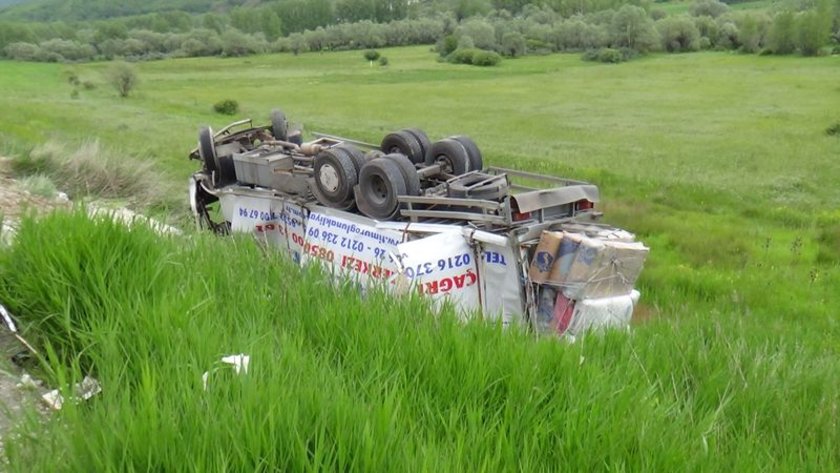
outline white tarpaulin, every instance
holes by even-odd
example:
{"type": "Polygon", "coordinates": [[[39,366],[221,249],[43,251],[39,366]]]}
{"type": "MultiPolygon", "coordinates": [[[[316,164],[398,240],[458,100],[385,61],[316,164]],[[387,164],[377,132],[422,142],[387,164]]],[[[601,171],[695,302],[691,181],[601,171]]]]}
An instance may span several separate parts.
{"type": "Polygon", "coordinates": [[[504,325],[524,321],[525,307],[523,289],[525,282],[515,250],[508,242],[508,237],[451,225],[382,225],[365,217],[316,205],[303,206],[275,195],[221,193],[220,197],[222,214],[231,224],[232,231],[250,233],[279,248],[288,249],[293,260],[302,264],[314,260],[326,265],[334,274],[350,277],[364,284],[387,280],[393,288],[400,272],[412,283],[412,289],[438,303],[448,299],[462,312],[479,311],[489,319],[495,320],[500,317],[504,325]]]}
{"type": "Polygon", "coordinates": [[[230,212],[231,230],[235,232],[252,232],[257,236],[280,248],[287,250],[294,261],[299,262],[305,238],[304,231],[304,221],[305,209],[296,203],[287,200],[253,196],[237,196],[228,194],[221,197],[223,212],[230,212]]]}
{"type": "Polygon", "coordinates": [[[404,273],[411,281],[416,291],[437,302],[449,300],[465,312],[480,309],[479,288],[479,277],[474,250],[467,242],[461,231],[437,234],[398,245],[398,250],[404,273]]]}
{"type": "Polygon", "coordinates": [[[483,312],[488,319],[495,320],[500,316],[504,325],[522,322],[523,304],[521,288],[523,284],[517,264],[517,260],[509,245],[501,246],[486,243],[482,243],[481,248],[479,267],[483,304],[483,312]]]}
{"type": "Polygon", "coordinates": [[[402,233],[390,230],[378,229],[362,220],[340,215],[335,210],[321,207],[313,207],[309,213],[305,230],[306,235],[302,259],[303,263],[316,260],[326,264],[334,273],[350,277],[364,284],[374,281],[393,281],[398,271],[397,265],[392,261],[392,257],[397,251],[397,244],[402,241],[402,233]]]}

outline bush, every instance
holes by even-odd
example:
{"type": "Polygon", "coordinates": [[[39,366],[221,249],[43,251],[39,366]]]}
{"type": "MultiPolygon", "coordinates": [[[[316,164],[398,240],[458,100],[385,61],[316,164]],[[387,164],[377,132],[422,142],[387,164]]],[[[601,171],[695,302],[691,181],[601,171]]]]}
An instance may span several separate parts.
{"type": "Polygon", "coordinates": [[[450,53],[446,58],[446,60],[451,63],[458,64],[472,64],[474,54],[479,50],[472,48],[459,48],[450,53]]]}
{"type": "Polygon", "coordinates": [[[230,99],[226,99],[213,104],[213,110],[217,113],[227,115],[234,115],[238,113],[239,109],[239,103],[235,100],[230,99]]]}
{"type": "Polygon", "coordinates": [[[610,23],[610,32],[611,46],[616,47],[627,47],[635,50],[639,52],[646,52],[654,49],[658,46],[659,38],[653,21],[647,14],[645,10],[640,7],[627,4],[621,7],[615,14],[610,23]]]}
{"type": "Polygon", "coordinates": [[[477,50],[472,58],[472,64],[477,66],[481,66],[485,67],[498,65],[502,58],[498,53],[491,51],[477,50]]]}
{"type": "Polygon", "coordinates": [[[501,43],[501,51],[505,56],[516,57],[522,56],[526,54],[526,39],[520,32],[508,32],[503,35],[501,43]]]}
{"type": "Polygon", "coordinates": [[[138,82],[138,77],[133,66],[124,62],[117,62],[112,64],[107,71],[107,77],[109,82],[118,92],[120,96],[124,98],[127,97],[136,86],[138,82]]]}
{"type": "Polygon", "coordinates": [[[458,38],[451,34],[442,38],[437,42],[435,47],[436,51],[442,57],[447,57],[458,48],[458,38]]]}
{"type": "Polygon", "coordinates": [[[696,0],[691,6],[689,10],[691,15],[698,17],[702,16],[706,16],[714,18],[718,17],[730,10],[727,4],[714,0],[696,0]]]}
{"type": "Polygon", "coordinates": [[[657,22],[657,30],[659,31],[663,49],[669,52],[677,52],[696,51],[699,47],[699,41],[700,35],[699,31],[693,22],[688,17],[682,16],[680,17],[670,17],[657,22]]]}
{"type": "Polygon", "coordinates": [[[387,57],[383,56],[381,56],[378,61],[380,66],[387,66],[389,63],[389,61],[387,57]]]}
{"type": "Polygon", "coordinates": [[[93,90],[96,88],[96,84],[91,81],[87,80],[82,82],[82,87],[86,90],[93,90]]]}
{"type": "Polygon", "coordinates": [[[66,71],[65,76],[66,74],[67,81],[70,85],[75,86],[81,85],[80,84],[80,80],[76,72],[74,71],[66,71]]]}
{"type": "Polygon", "coordinates": [[[826,135],[831,136],[836,136],[840,137],[840,122],[837,122],[828,127],[825,131],[826,135]]]}
{"type": "Polygon", "coordinates": [[[582,59],[586,61],[601,62],[611,64],[615,64],[627,61],[636,55],[638,52],[630,48],[615,49],[613,48],[602,48],[600,49],[592,49],[588,50],[582,55],[582,59]]]}
{"type": "Polygon", "coordinates": [[[796,47],[796,24],[794,15],[790,12],[783,12],[776,15],[770,28],[768,42],[770,50],[775,54],[789,54],[795,51],[796,47]]]}
{"type": "Polygon", "coordinates": [[[817,10],[812,10],[800,14],[796,22],[797,29],[796,44],[801,53],[806,56],[815,56],[819,54],[821,48],[828,43],[831,25],[831,19],[817,10]]]}
{"type": "Polygon", "coordinates": [[[375,61],[380,58],[380,53],[374,49],[370,49],[370,50],[365,51],[364,55],[365,59],[372,62],[375,61]]]}
{"type": "Polygon", "coordinates": [[[718,49],[736,49],[740,44],[739,40],[740,34],[737,25],[731,22],[723,22],[718,29],[714,44],[718,49]]]}
{"type": "Polygon", "coordinates": [[[229,29],[221,36],[222,56],[235,57],[244,56],[261,52],[268,46],[260,43],[255,37],[241,32],[235,29],[229,29]]]}
{"type": "Polygon", "coordinates": [[[17,42],[7,45],[4,50],[5,55],[11,59],[23,61],[38,61],[42,55],[40,47],[35,44],[24,42],[17,42]]]}
{"type": "Polygon", "coordinates": [[[564,21],[555,26],[554,30],[552,30],[551,35],[557,50],[566,50],[583,51],[591,49],[597,49],[608,45],[608,33],[605,26],[588,23],[579,18],[564,21]]]}
{"type": "Polygon", "coordinates": [[[30,152],[14,158],[12,162],[12,169],[16,176],[45,175],[74,198],[81,196],[90,196],[127,199],[136,204],[144,206],[158,205],[168,202],[170,189],[166,188],[165,179],[154,170],[151,161],[140,159],[129,159],[122,153],[113,152],[101,146],[98,141],[86,142],[74,150],[60,143],[51,141],[36,147],[30,152]]]}
{"type": "Polygon", "coordinates": [[[463,23],[458,29],[457,33],[459,37],[467,36],[470,37],[475,47],[488,50],[496,48],[496,35],[494,27],[488,22],[482,19],[474,18],[463,23]]]}
{"type": "Polygon", "coordinates": [[[741,51],[748,53],[758,53],[764,45],[766,36],[770,26],[770,18],[760,12],[749,12],[740,14],[736,19],[739,32],[738,39],[741,51]]]}
{"type": "Polygon", "coordinates": [[[603,48],[598,51],[597,58],[598,61],[604,63],[618,63],[623,62],[623,57],[620,51],[612,48],[603,48]]]}
{"type": "Polygon", "coordinates": [[[57,189],[55,185],[48,176],[41,174],[36,174],[28,176],[21,180],[22,187],[31,194],[47,198],[53,198],[57,193],[57,189]]]}

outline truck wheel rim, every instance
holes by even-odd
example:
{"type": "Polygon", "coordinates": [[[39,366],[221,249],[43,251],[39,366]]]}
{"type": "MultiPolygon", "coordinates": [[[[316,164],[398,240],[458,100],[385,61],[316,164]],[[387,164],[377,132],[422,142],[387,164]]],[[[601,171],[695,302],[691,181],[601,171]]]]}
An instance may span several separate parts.
{"type": "Polygon", "coordinates": [[[379,176],[374,175],[371,179],[371,189],[372,191],[371,196],[377,204],[381,204],[385,202],[388,198],[389,192],[387,185],[384,180],[379,176]]]}
{"type": "Polygon", "coordinates": [[[334,192],[338,190],[340,183],[340,181],[337,170],[330,164],[325,164],[320,168],[319,177],[319,181],[324,189],[330,192],[334,192]]]}

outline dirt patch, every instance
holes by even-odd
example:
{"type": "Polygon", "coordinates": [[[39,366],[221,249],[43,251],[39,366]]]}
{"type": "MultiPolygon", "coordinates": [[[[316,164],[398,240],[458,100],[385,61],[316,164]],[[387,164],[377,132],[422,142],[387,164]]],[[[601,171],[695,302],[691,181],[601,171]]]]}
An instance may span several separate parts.
{"type": "MultiPolygon", "coordinates": [[[[4,439],[26,408],[32,406],[42,412],[47,412],[47,408],[41,403],[40,394],[47,389],[35,380],[30,381],[22,368],[15,364],[12,360],[25,352],[25,348],[4,325],[0,323],[0,454],[2,454],[4,439]]],[[[0,231],[0,244],[7,243],[13,236],[21,217],[29,212],[44,213],[60,208],[67,208],[71,205],[68,200],[51,199],[35,195],[22,188],[18,181],[11,178],[9,160],[0,156],[0,216],[2,216],[2,227],[0,231]]]]}
{"type": "Polygon", "coordinates": [[[2,223],[0,230],[0,244],[9,242],[17,228],[20,218],[30,212],[41,213],[48,212],[60,208],[68,208],[72,205],[66,197],[48,198],[32,194],[21,186],[19,182],[11,177],[11,167],[9,158],[0,157],[0,216],[2,223]]]}

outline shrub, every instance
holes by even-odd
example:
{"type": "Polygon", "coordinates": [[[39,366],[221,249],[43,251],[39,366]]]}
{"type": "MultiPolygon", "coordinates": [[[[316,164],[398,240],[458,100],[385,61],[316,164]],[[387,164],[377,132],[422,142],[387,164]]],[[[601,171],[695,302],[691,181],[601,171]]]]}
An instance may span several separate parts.
{"type": "Polygon", "coordinates": [[[689,10],[691,15],[698,17],[702,16],[706,16],[714,18],[718,17],[730,10],[727,4],[714,0],[696,0],[691,6],[689,10]]]}
{"type": "Polygon", "coordinates": [[[836,136],[840,137],[840,122],[837,122],[828,127],[825,131],[826,135],[831,136],[836,136]]]}
{"type": "Polygon", "coordinates": [[[511,57],[516,57],[526,55],[526,39],[520,32],[508,32],[503,35],[501,43],[501,50],[504,55],[511,57]]]}
{"type": "Polygon", "coordinates": [[[694,23],[688,17],[683,16],[679,17],[670,17],[657,22],[657,28],[660,34],[663,49],[669,52],[677,52],[696,51],[699,47],[699,42],[700,34],[694,23]]]}
{"type": "Polygon", "coordinates": [[[471,36],[467,35],[462,35],[458,40],[456,49],[475,49],[475,44],[471,36]]]}
{"type": "Polygon", "coordinates": [[[87,80],[82,82],[82,87],[86,90],[93,90],[96,88],[96,84],[91,81],[87,80]]]}
{"type": "Polygon", "coordinates": [[[6,55],[11,59],[23,61],[39,61],[42,54],[40,47],[35,44],[24,42],[17,42],[7,45],[4,50],[6,55]]]}
{"type": "Polygon", "coordinates": [[[723,22],[719,27],[714,43],[717,48],[724,49],[736,49],[740,44],[739,39],[740,33],[737,26],[731,22],[723,22]]]}
{"type": "Polygon", "coordinates": [[[229,29],[221,36],[222,56],[235,57],[244,56],[261,52],[268,46],[260,43],[255,37],[241,32],[235,29],[229,29]]]}
{"type": "Polygon", "coordinates": [[[482,19],[474,18],[463,23],[458,29],[457,33],[460,37],[467,36],[471,38],[475,47],[488,50],[496,48],[496,35],[494,27],[488,22],[482,19]]]}
{"type": "Polygon", "coordinates": [[[70,85],[75,86],[81,85],[80,84],[80,80],[76,72],[74,71],[66,71],[65,76],[66,74],[67,81],[70,85]]]}
{"type": "Polygon", "coordinates": [[[41,174],[36,174],[28,176],[21,180],[21,186],[31,194],[47,198],[53,198],[57,193],[57,189],[54,183],[48,176],[41,174]]]}
{"type": "Polygon", "coordinates": [[[603,48],[598,51],[597,58],[598,61],[604,63],[618,63],[623,62],[623,57],[620,51],[616,49],[610,48],[603,48]]]}
{"type": "Polygon", "coordinates": [[[169,191],[164,177],[155,172],[151,161],[139,159],[129,159],[122,153],[113,152],[101,146],[98,141],[85,142],[78,149],[71,149],[60,143],[51,141],[36,147],[28,153],[15,157],[12,162],[12,169],[16,176],[45,175],[74,198],[89,195],[105,198],[120,198],[127,199],[138,205],[151,206],[169,203],[169,191]]]}
{"type": "Polygon", "coordinates": [[[582,50],[597,49],[601,47],[605,47],[608,43],[608,33],[605,26],[588,23],[579,18],[564,21],[556,25],[551,35],[557,50],[582,50]]]}
{"type": "Polygon", "coordinates": [[[623,6],[616,12],[611,21],[610,26],[610,32],[611,46],[616,47],[626,47],[634,49],[640,52],[646,52],[655,49],[659,42],[658,34],[653,21],[643,8],[627,4],[623,6]]]}
{"type": "Polygon", "coordinates": [[[442,57],[446,57],[456,50],[458,46],[458,38],[451,34],[442,38],[437,42],[435,47],[436,51],[442,57]]]}
{"type": "Polygon", "coordinates": [[[738,39],[742,51],[748,53],[758,53],[764,45],[766,36],[770,26],[770,19],[762,13],[748,12],[750,13],[743,13],[736,18],[739,32],[738,39]]]}
{"type": "Polygon", "coordinates": [[[797,28],[796,43],[801,53],[807,56],[816,56],[820,50],[828,41],[830,35],[831,19],[817,10],[812,10],[800,14],[797,20],[797,28]]]}
{"type": "Polygon", "coordinates": [[[474,48],[458,48],[447,56],[446,59],[448,62],[458,64],[472,64],[473,57],[477,50],[474,48]]]}
{"type": "Polygon", "coordinates": [[[770,50],[775,54],[789,54],[795,51],[796,47],[796,26],[794,14],[790,12],[783,12],[776,15],[770,28],[768,41],[770,50]]]}
{"type": "Polygon", "coordinates": [[[498,65],[501,60],[501,57],[498,53],[491,51],[478,50],[474,54],[472,58],[472,64],[478,66],[483,66],[485,67],[498,65]]]}
{"type": "Polygon", "coordinates": [[[375,61],[380,58],[380,53],[374,49],[370,49],[370,50],[365,51],[364,55],[365,59],[372,62],[375,61]]]}
{"type": "Polygon", "coordinates": [[[603,48],[599,49],[592,49],[588,50],[582,55],[582,59],[586,61],[600,62],[604,63],[613,64],[624,62],[634,57],[637,53],[636,51],[630,48],[615,49],[613,48],[603,48]]]}
{"type": "Polygon", "coordinates": [[[383,56],[381,56],[378,61],[380,66],[387,66],[389,63],[389,61],[387,57],[383,56]]]}
{"type": "Polygon", "coordinates": [[[112,64],[107,71],[107,78],[109,82],[119,94],[123,98],[127,97],[136,86],[138,82],[138,77],[134,67],[127,63],[123,62],[117,62],[112,64]]]}
{"type": "Polygon", "coordinates": [[[218,102],[213,105],[213,110],[217,113],[227,115],[234,115],[238,113],[239,109],[239,103],[235,100],[230,99],[226,99],[218,102]]]}

